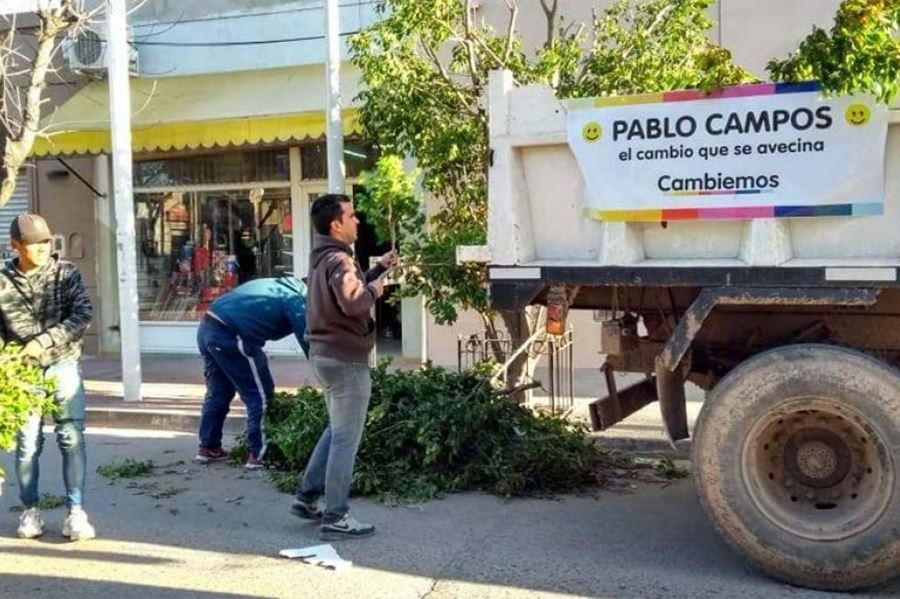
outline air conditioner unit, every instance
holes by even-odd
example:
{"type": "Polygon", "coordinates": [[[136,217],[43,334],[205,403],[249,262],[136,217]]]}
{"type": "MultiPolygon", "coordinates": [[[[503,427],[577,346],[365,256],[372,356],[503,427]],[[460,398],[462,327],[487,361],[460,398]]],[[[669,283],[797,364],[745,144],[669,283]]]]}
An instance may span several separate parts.
{"type": "MultiPolygon", "coordinates": [[[[70,69],[90,74],[100,74],[108,69],[109,61],[108,43],[105,38],[105,32],[87,27],[82,27],[70,35],[63,43],[63,53],[67,64],[70,69]]],[[[129,72],[133,77],[138,75],[138,51],[131,42],[133,38],[133,32],[129,26],[128,32],[129,48],[129,72]]]]}

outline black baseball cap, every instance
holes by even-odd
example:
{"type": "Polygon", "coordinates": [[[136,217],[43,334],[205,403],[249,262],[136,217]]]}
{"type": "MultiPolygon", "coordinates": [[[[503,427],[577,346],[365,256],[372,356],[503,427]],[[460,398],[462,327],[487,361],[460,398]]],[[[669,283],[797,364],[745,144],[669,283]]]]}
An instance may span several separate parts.
{"type": "Polygon", "coordinates": [[[23,214],[16,217],[12,222],[10,226],[10,238],[24,244],[45,242],[52,239],[52,235],[48,226],[44,218],[35,214],[23,214]]]}

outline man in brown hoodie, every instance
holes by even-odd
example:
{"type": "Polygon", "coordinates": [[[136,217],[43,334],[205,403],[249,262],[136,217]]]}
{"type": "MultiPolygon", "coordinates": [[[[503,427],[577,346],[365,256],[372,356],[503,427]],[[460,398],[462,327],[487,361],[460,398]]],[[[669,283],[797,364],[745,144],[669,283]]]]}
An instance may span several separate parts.
{"type": "Polygon", "coordinates": [[[310,217],[316,233],[308,274],[307,319],[306,335],[310,347],[309,356],[316,376],[323,389],[329,416],[329,424],[317,444],[301,479],[299,491],[290,511],[300,518],[317,521],[321,518],[320,537],[326,540],[366,536],[374,533],[374,525],[358,522],[349,512],[348,501],[355,459],[363,431],[371,390],[369,355],[375,343],[375,325],[370,316],[371,309],[384,290],[384,274],[397,261],[394,251],[381,257],[377,266],[364,273],[356,260],[351,246],[356,241],[358,222],[351,199],[342,194],[327,194],[314,201],[310,217]],[[324,511],[320,498],[324,493],[324,511]]]}

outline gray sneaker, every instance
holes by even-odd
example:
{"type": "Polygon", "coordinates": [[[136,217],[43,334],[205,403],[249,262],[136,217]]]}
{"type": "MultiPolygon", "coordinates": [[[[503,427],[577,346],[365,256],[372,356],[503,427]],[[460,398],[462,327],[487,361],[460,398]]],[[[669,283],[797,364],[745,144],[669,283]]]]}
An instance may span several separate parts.
{"type": "Polygon", "coordinates": [[[39,508],[28,508],[21,514],[17,531],[18,537],[27,539],[40,537],[44,531],[44,522],[39,508]]]}
{"type": "Polygon", "coordinates": [[[62,530],[62,535],[74,541],[93,539],[96,535],[96,531],[89,521],[86,512],[80,508],[72,508],[65,519],[62,530]]]}
{"type": "Polygon", "coordinates": [[[312,503],[296,498],[291,506],[290,511],[293,515],[304,520],[319,521],[322,519],[324,512],[324,502],[320,499],[312,503]]]}
{"type": "Polygon", "coordinates": [[[348,513],[335,522],[323,522],[320,528],[319,535],[320,539],[328,541],[335,541],[343,539],[358,538],[369,536],[375,533],[375,529],[374,525],[359,522],[348,513]]]}

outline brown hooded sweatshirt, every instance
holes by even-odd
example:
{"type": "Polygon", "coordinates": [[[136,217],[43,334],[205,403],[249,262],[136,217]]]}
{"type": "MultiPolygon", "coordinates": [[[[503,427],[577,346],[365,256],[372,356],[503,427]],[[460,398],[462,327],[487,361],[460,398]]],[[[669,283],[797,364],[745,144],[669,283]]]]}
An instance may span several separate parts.
{"type": "Polygon", "coordinates": [[[310,358],[317,355],[350,362],[367,363],[369,354],[375,343],[375,325],[369,313],[377,298],[376,293],[369,284],[386,270],[378,265],[364,274],[356,260],[352,250],[349,246],[331,237],[315,234],[315,246],[310,257],[310,265],[307,280],[308,293],[307,306],[307,328],[306,337],[310,344],[310,358]]]}

